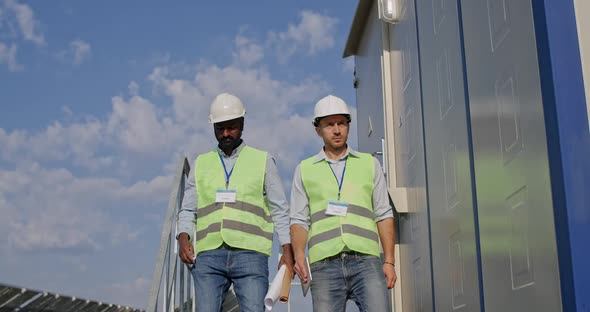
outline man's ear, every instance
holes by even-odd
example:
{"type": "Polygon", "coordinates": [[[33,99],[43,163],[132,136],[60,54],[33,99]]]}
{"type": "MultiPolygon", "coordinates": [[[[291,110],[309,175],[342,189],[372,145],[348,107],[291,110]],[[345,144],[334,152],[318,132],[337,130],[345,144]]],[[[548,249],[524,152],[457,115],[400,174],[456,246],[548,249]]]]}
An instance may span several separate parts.
{"type": "Polygon", "coordinates": [[[320,133],[321,129],[319,127],[315,127],[315,132],[316,130],[317,135],[321,137],[321,131],[320,133]]]}

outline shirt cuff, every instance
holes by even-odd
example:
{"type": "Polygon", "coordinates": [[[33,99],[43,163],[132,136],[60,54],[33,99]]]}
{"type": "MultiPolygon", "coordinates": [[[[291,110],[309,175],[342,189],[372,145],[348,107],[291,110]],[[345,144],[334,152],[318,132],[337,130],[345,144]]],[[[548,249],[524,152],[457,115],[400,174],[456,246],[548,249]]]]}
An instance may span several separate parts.
{"type": "Polygon", "coordinates": [[[390,211],[386,213],[382,215],[381,215],[375,219],[375,222],[378,222],[388,218],[393,218],[393,213],[390,211]]]}
{"type": "Polygon", "coordinates": [[[290,234],[288,233],[286,234],[278,234],[278,237],[279,243],[281,247],[285,244],[289,244],[291,243],[290,238],[290,234]]]}
{"type": "Polygon", "coordinates": [[[179,235],[182,233],[186,233],[188,236],[190,241],[191,239],[191,237],[194,231],[193,229],[184,227],[179,227],[178,234],[176,235],[176,239],[178,239],[179,235]]]}
{"type": "Polygon", "coordinates": [[[292,225],[296,224],[301,226],[307,231],[309,231],[309,224],[306,222],[294,219],[291,219],[291,225],[292,225]]]}

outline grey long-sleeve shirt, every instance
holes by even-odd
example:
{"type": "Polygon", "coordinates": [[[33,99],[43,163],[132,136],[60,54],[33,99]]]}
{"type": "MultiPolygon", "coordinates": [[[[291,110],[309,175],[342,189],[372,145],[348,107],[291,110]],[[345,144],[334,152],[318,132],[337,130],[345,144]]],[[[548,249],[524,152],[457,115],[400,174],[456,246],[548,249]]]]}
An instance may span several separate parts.
{"type": "MultiPolygon", "coordinates": [[[[301,176],[300,165],[298,165],[295,171],[292,185],[290,207],[291,205],[290,218],[290,224],[298,224],[308,231],[310,224],[310,219],[309,200],[306,193],[301,176]]],[[[372,201],[374,210],[375,220],[377,222],[387,218],[393,218],[393,212],[389,202],[387,187],[379,161],[374,157],[374,187],[372,197],[372,201]]],[[[358,157],[357,152],[349,148],[343,157],[337,160],[332,160],[328,159],[323,149],[316,155],[315,162],[325,160],[330,164],[339,184],[341,179],[347,157],[358,157]]]]}
{"type": "MultiPolygon", "coordinates": [[[[275,160],[269,153],[266,164],[266,170],[264,180],[264,187],[265,197],[268,203],[271,215],[279,241],[281,246],[290,242],[289,227],[289,210],[284,191],[278,172],[275,160]]],[[[185,232],[191,237],[195,229],[195,214],[197,210],[197,202],[195,176],[193,172],[191,172],[185,184],[183,203],[178,215],[178,234],[185,232]]],[[[217,148],[218,153],[222,156],[223,161],[228,171],[233,167],[241,151],[245,145],[243,142],[240,146],[233,151],[232,155],[228,156],[224,152],[217,148]]],[[[196,217],[198,223],[198,214],[196,217]]]]}

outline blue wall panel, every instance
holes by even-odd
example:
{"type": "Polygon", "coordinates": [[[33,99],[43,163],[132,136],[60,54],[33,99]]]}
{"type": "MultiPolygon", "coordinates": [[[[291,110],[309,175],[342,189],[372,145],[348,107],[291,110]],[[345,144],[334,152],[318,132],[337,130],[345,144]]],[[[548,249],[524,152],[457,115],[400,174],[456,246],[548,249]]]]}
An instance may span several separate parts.
{"type": "Polygon", "coordinates": [[[590,186],[590,134],[588,130],[588,123],[574,7],[573,0],[544,0],[533,2],[543,98],[545,109],[550,166],[553,192],[563,305],[564,311],[590,311],[590,276],[588,239],[590,238],[590,197],[588,193],[590,186]]]}

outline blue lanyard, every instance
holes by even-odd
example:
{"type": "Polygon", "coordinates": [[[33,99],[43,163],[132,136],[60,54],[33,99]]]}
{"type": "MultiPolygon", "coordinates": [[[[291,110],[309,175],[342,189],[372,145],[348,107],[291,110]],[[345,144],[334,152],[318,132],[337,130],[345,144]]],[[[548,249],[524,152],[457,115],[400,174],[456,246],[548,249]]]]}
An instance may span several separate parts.
{"type": "Polygon", "coordinates": [[[341,195],[341,191],[343,183],[346,167],[347,163],[347,159],[346,159],[344,164],[344,168],[342,172],[342,175],[340,181],[338,181],[336,174],[333,169],[330,163],[328,162],[327,162],[338,184],[338,199],[336,200],[340,200],[341,195]]]}
{"type": "Polygon", "coordinates": [[[232,173],[235,166],[235,164],[234,164],[228,174],[228,172],[226,166],[221,155],[219,154],[218,154],[223,167],[225,173],[226,183],[226,190],[228,187],[230,178],[232,173]]]}

